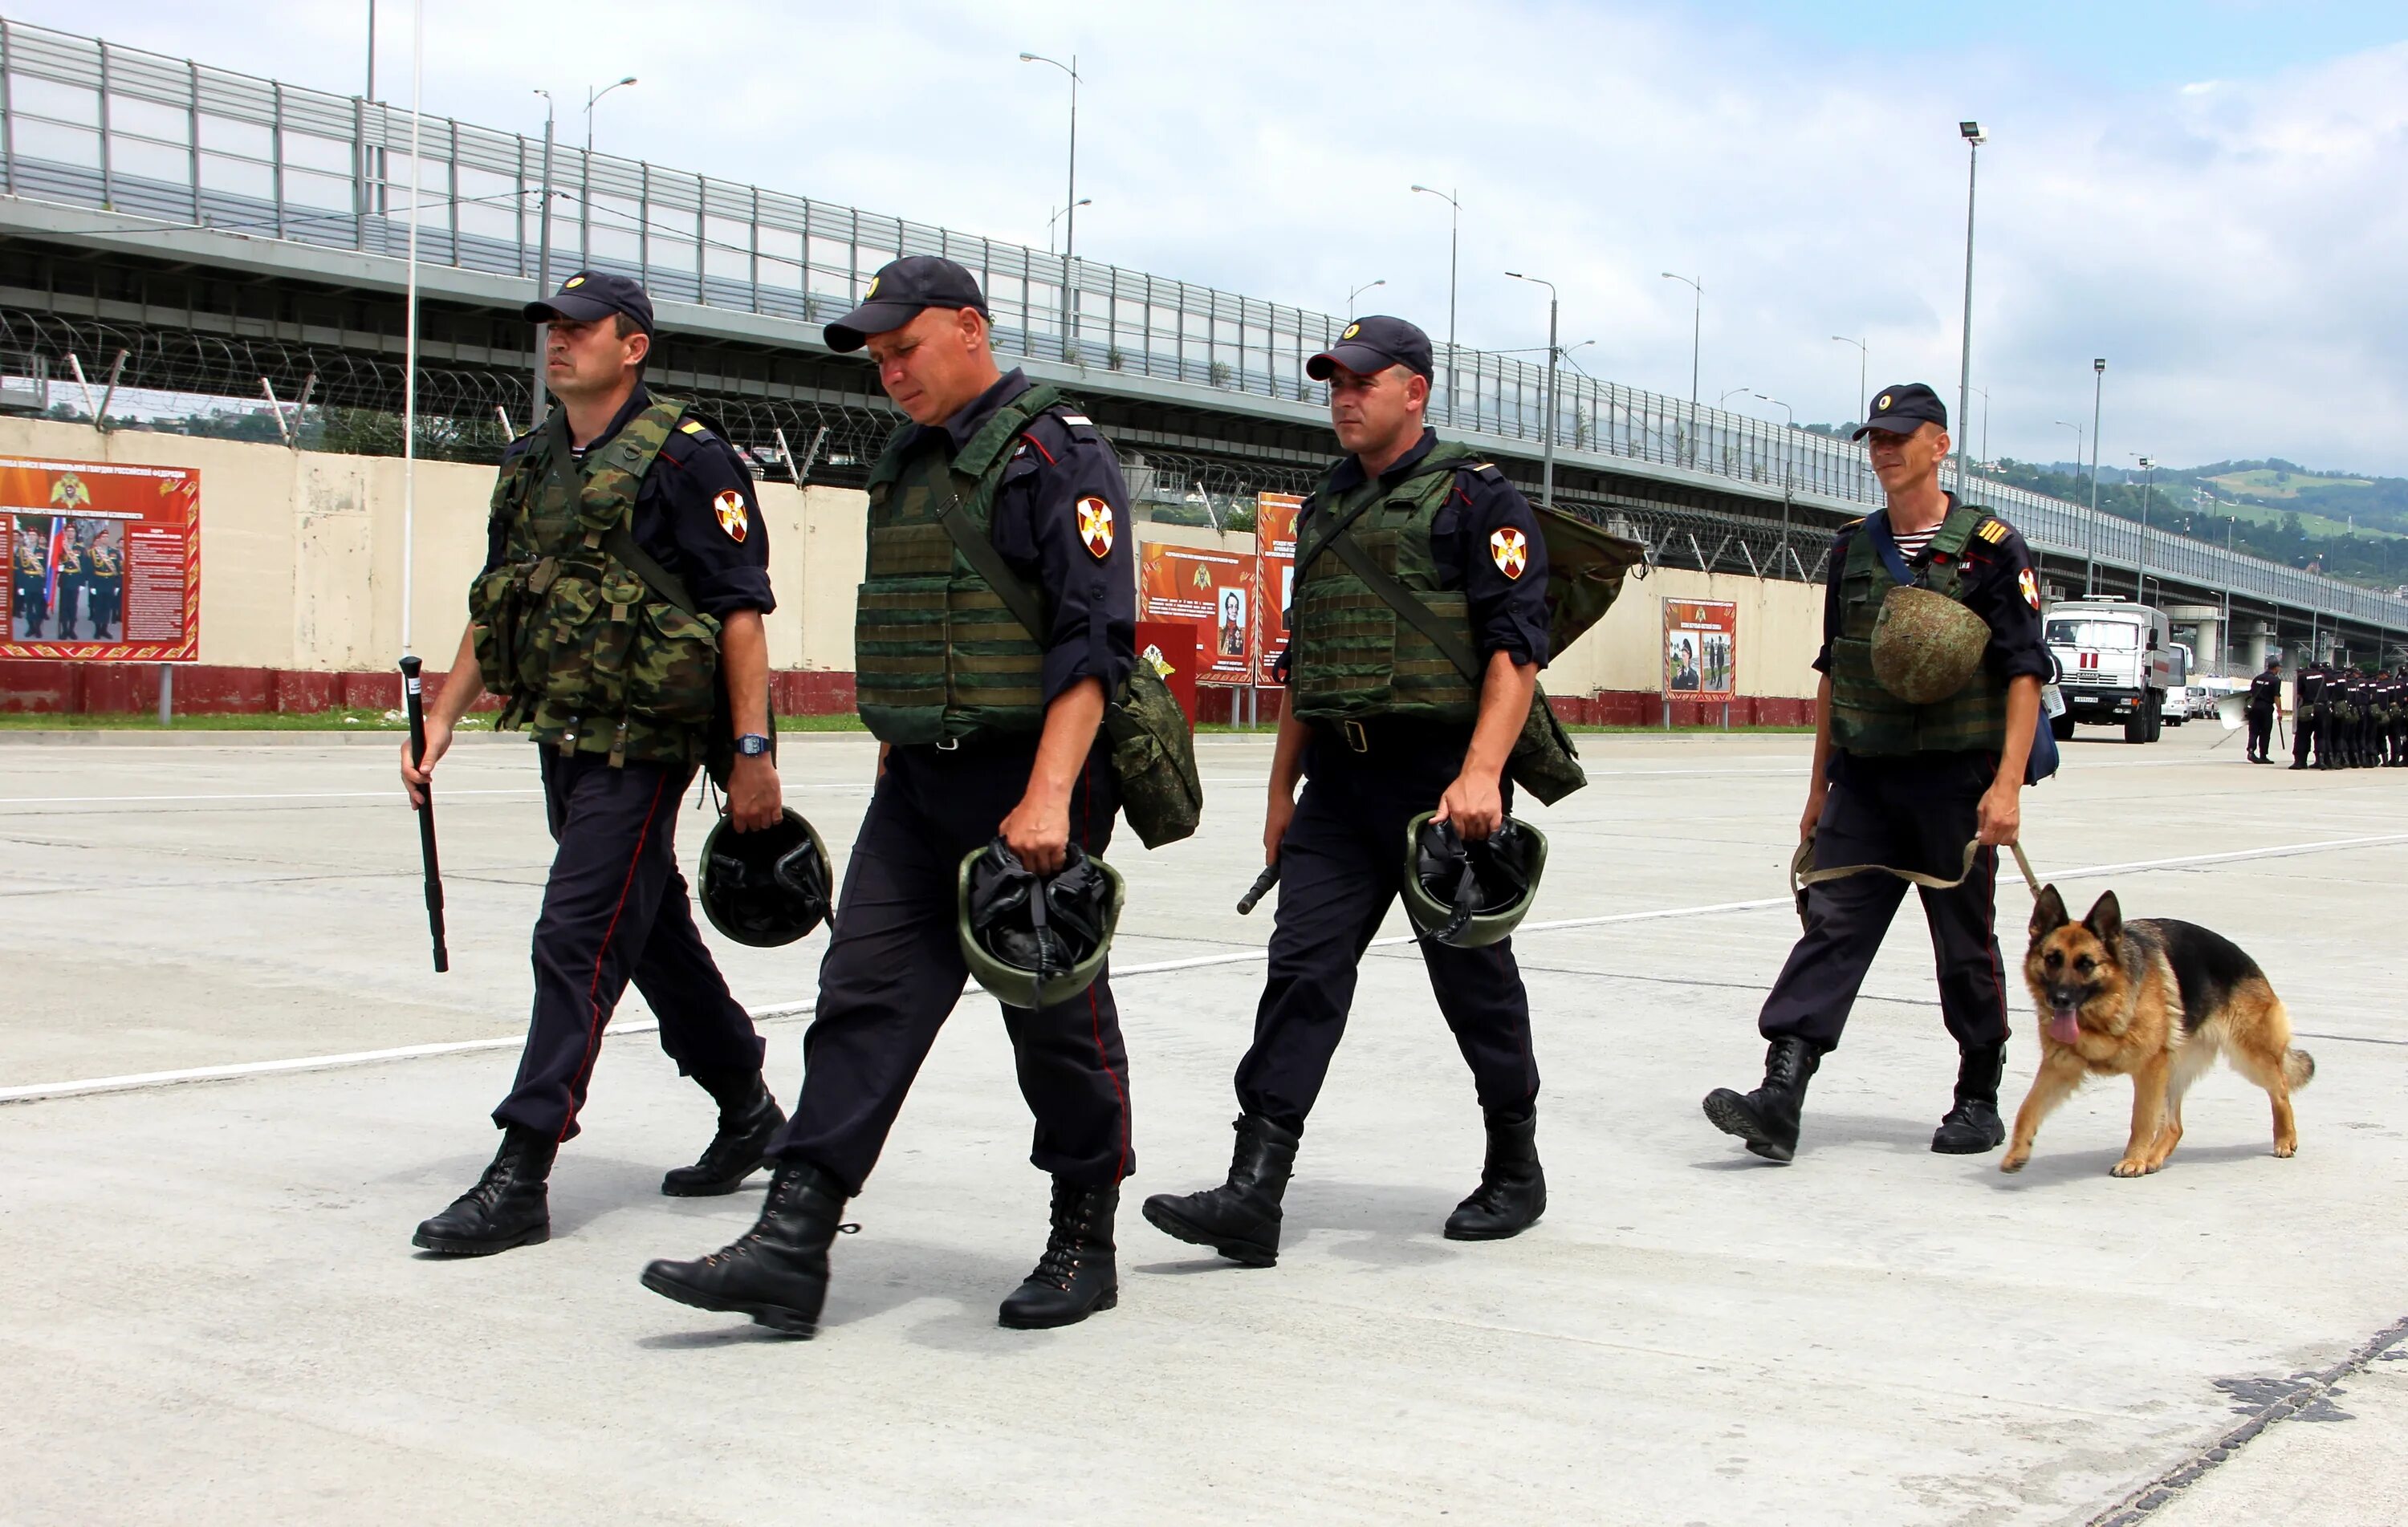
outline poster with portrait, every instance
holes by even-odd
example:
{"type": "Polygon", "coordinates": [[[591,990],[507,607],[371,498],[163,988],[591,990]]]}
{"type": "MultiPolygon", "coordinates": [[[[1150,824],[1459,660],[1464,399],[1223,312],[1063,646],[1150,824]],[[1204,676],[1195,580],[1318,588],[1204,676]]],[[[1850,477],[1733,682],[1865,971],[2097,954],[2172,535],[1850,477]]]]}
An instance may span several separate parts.
{"type": "Polygon", "coordinates": [[[194,468],[0,457],[0,556],[9,574],[0,601],[0,657],[150,663],[194,662],[198,656],[199,473],[194,468]]]}
{"type": "Polygon", "coordinates": [[[1257,549],[1257,672],[1262,682],[1271,682],[1276,665],[1288,645],[1287,617],[1293,602],[1297,521],[1304,500],[1299,495],[1263,493],[1257,495],[1256,535],[1257,549]]]}
{"type": "Polygon", "coordinates": [[[1735,603],[1663,600],[1664,661],[1663,690],[1668,698],[1725,701],[1734,698],[1736,684],[1736,640],[1737,607],[1735,603]]]}
{"type": "Polygon", "coordinates": [[[1197,682],[1200,685],[1247,685],[1254,674],[1254,612],[1255,604],[1255,559],[1253,555],[1149,542],[1141,548],[1139,617],[1142,621],[1183,621],[1197,626],[1198,640],[1197,682]]]}

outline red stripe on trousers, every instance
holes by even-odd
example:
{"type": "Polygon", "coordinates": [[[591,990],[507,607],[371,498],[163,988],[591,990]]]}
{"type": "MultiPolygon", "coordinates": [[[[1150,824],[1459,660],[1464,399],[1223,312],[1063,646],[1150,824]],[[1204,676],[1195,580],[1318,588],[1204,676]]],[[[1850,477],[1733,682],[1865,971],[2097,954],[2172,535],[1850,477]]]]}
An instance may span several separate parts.
{"type": "MultiPolygon", "coordinates": [[[[1124,1084],[1113,1071],[1100,1035],[1100,1008],[1091,984],[1087,991],[1091,1011],[1091,1032],[1100,1063],[1113,1087],[1119,1108],[1120,1154],[1116,1166],[1119,1179],[1127,1176],[1129,1153],[1129,1106],[1124,1084]]],[[[1092,838],[1092,758],[1091,754],[1082,772],[1082,846],[1085,848],[1092,838]]]]}
{"type": "Polygon", "coordinates": [[[666,780],[666,773],[656,778],[655,791],[637,842],[620,894],[597,952],[587,995],[592,1015],[586,1055],[573,1082],[566,1113],[558,1140],[566,1141],[580,1104],[580,1093],[590,1085],[591,1073],[598,1056],[598,1043],[607,1016],[595,999],[608,949],[625,903],[666,780]]]}

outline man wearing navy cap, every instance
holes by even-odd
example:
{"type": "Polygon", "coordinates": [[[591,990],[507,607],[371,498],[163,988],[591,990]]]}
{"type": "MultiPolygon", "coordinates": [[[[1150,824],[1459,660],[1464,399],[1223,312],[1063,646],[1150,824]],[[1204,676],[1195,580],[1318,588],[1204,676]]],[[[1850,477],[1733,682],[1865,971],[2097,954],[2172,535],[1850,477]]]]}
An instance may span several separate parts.
{"type": "MultiPolygon", "coordinates": [[[[1940,471],[1951,450],[1945,407],[1931,388],[1914,383],[1883,391],[1858,431],[1886,495],[1886,507],[1842,528],[1829,552],[1813,757],[1801,830],[1816,867],[1878,865],[1962,882],[1948,889],[1918,888],[1934,944],[1943,1021],[1961,1049],[1955,1100],[1930,1143],[1935,1152],[1973,1155],[1998,1147],[2006,1135],[1996,1106],[2009,1031],[2006,979],[1994,927],[1998,846],[2015,842],[2042,680],[2049,675],[2036,574],[2022,536],[2003,521],[1940,488],[1940,471]],[[1908,589],[1944,595],[1936,635],[1919,649],[1904,635],[1931,614],[1908,589]],[[1929,674],[1951,667],[1947,680],[1925,686],[1929,674]]],[[[1762,1009],[1758,1025],[1769,1045],[1763,1085],[1747,1093],[1718,1088],[1703,1101],[1708,1119],[1756,1155],[1781,1164],[1794,1159],[1806,1083],[1837,1043],[1862,981],[1903,898],[1907,880],[1874,870],[1807,886],[1802,932],[1762,1009]]]]}
{"type": "MultiPolygon", "coordinates": [[[[1504,766],[1524,727],[1548,649],[1546,546],[1530,506],[1496,467],[1426,425],[1433,354],[1424,331],[1400,319],[1376,315],[1350,323],[1336,345],[1307,362],[1307,375],[1328,383],[1333,429],[1346,452],[1300,510],[1285,673],[1287,694],[1271,767],[1264,833],[1265,859],[1282,871],[1276,918],[1252,1046],[1236,1070],[1236,1144],[1226,1183],[1200,1192],[1149,1197],[1143,1213],[1159,1230],[1248,1265],[1277,1261],[1283,1199],[1304,1128],[1347,1023],[1362,955],[1401,890],[1408,823],[1431,810],[1471,841],[1484,840],[1502,823],[1512,799],[1504,766]],[[1477,683],[1461,674],[1430,638],[1383,603],[1337,547],[1341,535],[1449,625],[1486,666],[1477,683]]],[[[1496,1239],[1518,1234],[1542,1214],[1546,1192],[1535,1148],[1536,1074],[1527,998],[1509,940],[1469,949],[1425,939],[1419,947],[1440,1010],[1472,1075],[1488,1148],[1481,1183],[1444,1223],[1450,1239],[1496,1239]]]]}
{"type": "MultiPolygon", "coordinates": [[[[857,707],[882,746],[880,771],[839,897],[805,1051],[804,1086],[791,1120],[769,1148],[777,1171],[754,1229],[718,1254],[691,1262],[653,1262],[641,1280],[665,1297],[809,1337],[818,1325],[844,1202],[861,1192],[938,1032],[962,995],[967,968],[956,932],[962,860],[999,835],[1023,864],[1043,875],[1060,869],[1071,842],[1097,856],[1109,846],[1120,797],[1099,721],[1135,666],[1135,587],[1126,491],[1112,450],[1090,421],[1054,388],[996,365],[985,302],[970,272],[946,259],[914,255],[882,268],[855,309],[824,330],[832,350],[868,350],[886,392],[910,421],[895,435],[869,477],[867,571],[858,599],[855,639],[857,707]],[[1025,629],[953,537],[982,535],[1046,615],[1042,634],[1025,629]]],[[[1003,1007],[1023,1093],[1036,1120],[1031,1163],[1053,1177],[1051,1236],[1037,1267],[998,1309],[998,1323],[1019,1329],[1067,1326],[1117,1303],[1113,1222],[1120,1181],[1132,1170],[1126,1060],[1107,976],[1068,1001],[1039,1009],[1003,1007]]]]}
{"type": "Polygon", "coordinates": [[[756,1168],[783,1116],[761,1078],[762,1042],[699,938],[673,847],[678,808],[720,712],[735,735],[724,784],[734,828],[753,831],[781,819],[781,792],[768,735],[766,615],[772,607],[767,532],[748,468],[722,435],[689,405],[652,394],[640,378],[652,342],[653,309],[641,285],[624,277],[583,270],[523,313],[545,324],[545,378],[559,407],[505,451],[491,506],[486,564],[471,588],[469,625],[427,714],[424,757],[401,749],[404,786],[416,805],[463,715],[488,690],[503,698],[495,729],[525,727],[538,745],[550,828],[557,845],[533,940],[535,1006],[515,1084],[493,1115],[504,1140],[490,1168],[469,1192],[419,1227],[413,1244],[441,1255],[483,1255],[549,1239],[547,1178],[559,1145],[574,1136],[606,1023],[630,979],[657,1017],[662,1048],[717,1101],[720,1128],[697,1163],[667,1173],[661,1191],[678,1196],[729,1194],[756,1168]]]}

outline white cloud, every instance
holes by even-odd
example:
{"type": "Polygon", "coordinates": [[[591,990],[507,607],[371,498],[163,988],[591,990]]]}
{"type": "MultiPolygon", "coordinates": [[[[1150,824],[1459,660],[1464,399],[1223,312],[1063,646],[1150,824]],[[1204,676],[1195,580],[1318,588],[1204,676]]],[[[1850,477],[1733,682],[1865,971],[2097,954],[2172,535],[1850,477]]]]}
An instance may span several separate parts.
{"type": "MultiPolygon", "coordinates": [[[[1703,392],[1743,385],[1789,400],[1800,420],[1839,418],[1854,400],[1857,357],[1828,335],[1868,335],[1875,383],[1914,377],[1956,393],[1966,168],[1955,121],[1978,116],[1994,138],[1983,151],[1974,382],[1991,390],[1993,451],[2056,458],[2071,445],[2053,419],[2088,420],[2091,356],[2110,356],[2105,461],[2144,450],[2174,463],[2256,454],[2408,473],[2400,171],[2408,128],[2408,45],[2262,77],[2114,90],[2053,68],[2029,48],[1910,63],[1857,44],[1623,5],[1085,5],[823,7],[751,1],[662,9],[621,0],[484,5],[432,0],[427,107],[494,125],[539,127],[538,83],[556,91],[574,139],[586,82],[642,76],[601,108],[605,149],[1041,246],[1047,210],[1062,202],[1065,81],[1018,50],[1081,58],[1080,248],[1092,257],[1324,309],[1377,277],[1381,306],[1444,329],[1447,208],[1408,185],[1459,186],[1465,204],[1460,329],[1465,342],[1507,349],[1543,341],[1541,294],[1500,275],[1508,266],[1552,278],[1564,289],[1564,334],[1594,375],[1677,393],[1688,388],[1689,293],[1657,272],[1701,273],[1706,285],[1703,392]]],[[[342,90],[357,89],[360,21],[351,9],[269,0],[217,14],[153,0],[124,0],[107,13],[112,40],[342,90]]],[[[388,98],[407,97],[408,7],[386,0],[382,78],[388,98]]],[[[88,7],[20,0],[16,17],[75,30],[95,16],[88,7]]]]}

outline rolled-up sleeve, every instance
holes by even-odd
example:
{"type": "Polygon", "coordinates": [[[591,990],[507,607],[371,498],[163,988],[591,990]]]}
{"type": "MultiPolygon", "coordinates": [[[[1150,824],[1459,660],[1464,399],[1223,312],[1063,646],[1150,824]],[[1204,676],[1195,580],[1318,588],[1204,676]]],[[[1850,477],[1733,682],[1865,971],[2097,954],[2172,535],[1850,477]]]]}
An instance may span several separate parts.
{"type": "Polygon", "coordinates": [[[1043,699],[1050,701],[1082,678],[1096,678],[1109,697],[1121,692],[1134,665],[1136,609],[1134,554],[1126,490],[1113,451],[1099,435],[1048,417],[1033,426],[1009,466],[997,498],[990,532],[997,549],[1013,568],[1040,590],[1050,615],[1042,669],[1043,699]]]}

